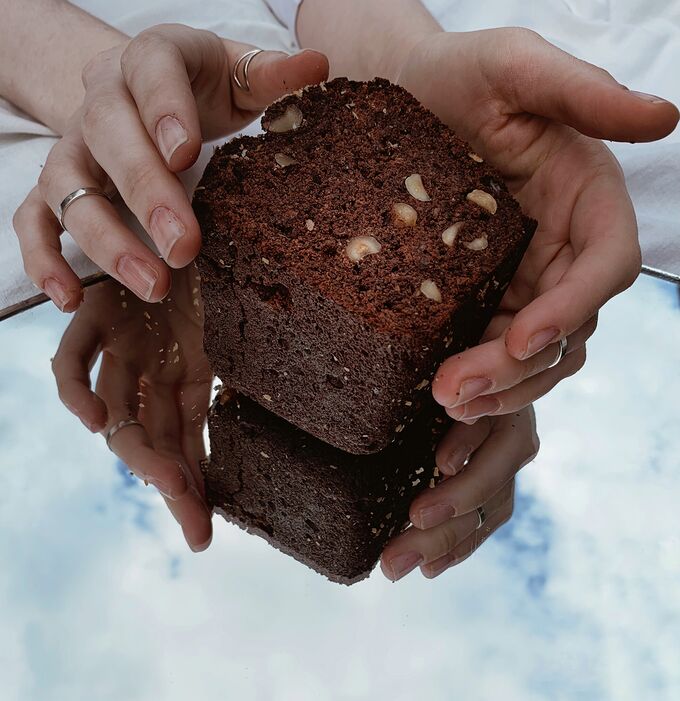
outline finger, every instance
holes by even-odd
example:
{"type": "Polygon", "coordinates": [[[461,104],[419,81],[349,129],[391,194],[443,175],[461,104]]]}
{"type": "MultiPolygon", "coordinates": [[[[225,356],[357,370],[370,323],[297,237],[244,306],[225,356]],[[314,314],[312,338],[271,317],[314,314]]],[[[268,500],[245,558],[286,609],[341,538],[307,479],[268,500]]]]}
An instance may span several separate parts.
{"type": "MultiPolygon", "coordinates": [[[[102,269],[146,301],[158,301],[166,295],[170,284],[169,271],[162,261],[123,223],[112,204],[105,197],[87,196],[79,199],[71,204],[64,217],[68,230],[85,254],[102,269]]],[[[68,134],[51,151],[39,180],[40,193],[53,212],[58,211],[61,202],[68,193],[82,187],[103,187],[105,176],[90,154],[82,140],[75,134],[68,134]]]]}
{"type": "Polygon", "coordinates": [[[185,383],[178,388],[179,398],[180,440],[182,450],[199,492],[205,499],[205,490],[203,477],[200,468],[200,463],[206,456],[204,429],[210,398],[212,375],[206,379],[185,383]]]}
{"type": "Polygon", "coordinates": [[[662,98],[628,90],[603,69],[578,59],[559,49],[529,30],[512,30],[507,34],[509,55],[501,50],[494,52],[492,61],[502,61],[493,74],[499,77],[496,85],[514,110],[532,113],[568,124],[587,136],[602,139],[631,142],[652,141],[662,138],[672,132],[677,124],[679,115],[677,107],[662,98]]]}
{"type": "Polygon", "coordinates": [[[640,254],[634,213],[623,179],[607,175],[589,183],[577,199],[571,218],[571,236],[576,254],[574,261],[555,284],[540,294],[517,314],[505,336],[507,350],[510,355],[521,360],[540,352],[548,345],[571,334],[593,316],[605,302],[631,285],[640,273],[640,254]]]}
{"type": "Polygon", "coordinates": [[[548,393],[560,382],[576,373],[584,366],[586,359],[586,346],[582,346],[564,357],[556,366],[530,378],[510,389],[483,397],[479,397],[464,405],[446,410],[448,415],[460,421],[472,421],[484,416],[496,416],[513,413],[527,406],[548,393]]]}
{"type": "MultiPolygon", "coordinates": [[[[109,447],[130,469],[136,476],[153,485],[166,497],[176,500],[186,493],[189,485],[178,461],[156,453],[145,426],[133,425],[121,429],[111,438],[109,447]]],[[[123,362],[104,351],[96,388],[97,393],[107,405],[109,419],[105,429],[106,433],[119,421],[137,416],[139,409],[138,384],[136,375],[123,362]]]]}
{"type": "MultiPolygon", "coordinates": [[[[437,526],[426,530],[411,527],[391,540],[385,548],[381,556],[381,567],[385,575],[393,581],[400,579],[417,566],[434,562],[455,551],[456,547],[477,530],[480,521],[478,513],[475,511],[456,518],[452,518],[437,526]]],[[[495,494],[484,507],[488,521],[501,508],[507,503],[512,504],[512,482],[495,494]]]]}
{"type": "Polygon", "coordinates": [[[92,432],[102,431],[107,423],[107,409],[104,401],[91,390],[90,371],[98,354],[100,339],[93,326],[80,323],[80,317],[76,316],[66,329],[52,363],[52,368],[57,384],[60,400],[92,432]]]}
{"type": "Polygon", "coordinates": [[[244,91],[233,81],[232,70],[241,56],[255,47],[250,45],[221,39],[211,32],[187,29],[181,25],[166,24],[155,27],[141,34],[129,44],[121,58],[121,65],[126,84],[139,110],[141,119],[148,133],[173,171],[183,170],[194,162],[199,152],[202,137],[209,140],[234,131],[252,119],[274,100],[296,89],[325,80],[328,76],[328,62],[324,55],[314,51],[304,51],[292,57],[282,52],[263,51],[250,62],[248,73],[251,92],[244,91]]]}
{"type": "Polygon", "coordinates": [[[487,518],[486,522],[480,529],[473,532],[466,538],[455,546],[451,552],[434,561],[421,566],[421,573],[426,577],[431,579],[439,575],[446,570],[462,562],[472,555],[485,540],[511,519],[513,511],[513,502],[511,498],[498,510],[487,518]]]}
{"type": "MultiPolygon", "coordinates": [[[[230,69],[234,104],[238,109],[257,114],[263,111],[268,105],[285,95],[307,86],[317,84],[327,79],[329,72],[329,64],[326,55],[311,49],[306,49],[291,56],[282,52],[272,51],[263,51],[253,58],[249,67],[249,80],[251,91],[247,92],[239,88],[233,80],[230,69]]],[[[229,64],[232,68],[242,55],[253,48],[247,45],[224,40],[229,64]]]]}
{"type": "Polygon", "coordinates": [[[76,310],[82,301],[83,294],[80,280],[70,267],[62,255],[60,242],[61,226],[52,212],[41,197],[39,189],[34,187],[14,215],[13,224],[20,246],[25,272],[35,285],[48,295],[62,312],[71,312],[76,310]]]}
{"type": "Polygon", "coordinates": [[[154,383],[153,385],[143,385],[144,423],[156,453],[172,460],[179,465],[189,486],[186,494],[175,502],[168,504],[171,511],[181,526],[186,540],[193,551],[201,551],[208,547],[212,534],[211,515],[205,503],[195,476],[188,464],[187,459],[181,448],[181,435],[182,429],[178,407],[178,397],[174,385],[154,383]]]}
{"type": "Polygon", "coordinates": [[[487,418],[470,426],[460,423],[455,423],[440,442],[437,448],[435,456],[436,464],[441,473],[445,475],[453,475],[461,470],[472,453],[484,442],[491,432],[491,423],[487,418]]]}
{"type": "MultiPolygon", "coordinates": [[[[507,354],[504,338],[500,337],[445,360],[438,371],[433,386],[433,393],[437,401],[451,410],[446,412],[457,421],[500,412],[495,403],[499,394],[550,368],[561,352],[559,343],[552,343],[542,351],[520,362],[507,354]]],[[[596,329],[598,318],[594,316],[567,338],[566,355],[581,349],[596,329]]]]}
{"type": "Polygon", "coordinates": [[[223,72],[223,53],[220,41],[213,33],[196,30],[188,30],[189,40],[185,39],[180,46],[177,40],[182,35],[187,35],[187,28],[173,30],[174,25],[163,25],[142,32],[130,42],[121,56],[120,65],[126,85],[139,111],[139,115],[149,135],[171,171],[178,172],[191,166],[199,155],[202,142],[202,133],[199,112],[193,92],[192,79],[188,71],[195,75],[205,60],[205,71],[214,74],[223,72]]]}
{"type": "Polygon", "coordinates": [[[173,268],[184,267],[197,256],[200,246],[200,230],[184,187],[176,176],[170,172],[140,120],[137,108],[124,83],[119,70],[112,76],[109,69],[101,68],[101,75],[90,74],[81,123],[83,139],[93,157],[114,183],[121,197],[153,240],[165,261],[173,268]]]}
{"type": "Polygon", "coordinates": [[[514,477],[521,468],[535,457],[539,446],[533,409],[529,408],[515,414],[498,417],[494,422],[490,435],[472,455],[464,471],[440,482],[434,489],[426,490],[416,497],[410,507],[410,519],[414,526],[421,529],[431,528],[449,519],[472,511],[486,502],[514,477]]]}

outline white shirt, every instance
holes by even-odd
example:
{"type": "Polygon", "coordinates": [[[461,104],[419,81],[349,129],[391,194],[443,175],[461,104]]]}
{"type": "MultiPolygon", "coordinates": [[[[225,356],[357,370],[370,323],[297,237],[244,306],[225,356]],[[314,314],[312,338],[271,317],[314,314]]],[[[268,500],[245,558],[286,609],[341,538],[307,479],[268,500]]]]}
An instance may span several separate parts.
{"type": "MultiPolygon", "coordinates": [[[[650,0],[549,0],[539,3],[499,0],[429,0],[426,4],[445,29],[460,31],[507,25],[528,26],[567,51],[605,68],[630,88],[658,94],[680,103],[680,29],[676,4],[650,0]]],[[[75,4],[130,35],[159,22],[177,22],[203,28],[268,49],[294,50],[294,25],[300,0],[268,0],[270,7],[262,0],[202,0],[196,3],[179,0],[81,0],[75,4]]],[[[680,281],[680,134],[679,129],[663,141],[651,144],[610,144],[624,169],[638,217],[645,266],[680,281]]],[[[34,184],[55,138],[50,131],[0,98],[0,301],[0,315],[39,293],[26,277],[11,223],[14,212],[34,184]]],[[[78,274],[84,278],[98,272],[66,233],[62,238],[65,255],[78,274]]],[[[194,185],[213,147],[207,143],[200,161],[184,178],[189,188],[194,185]]]]}

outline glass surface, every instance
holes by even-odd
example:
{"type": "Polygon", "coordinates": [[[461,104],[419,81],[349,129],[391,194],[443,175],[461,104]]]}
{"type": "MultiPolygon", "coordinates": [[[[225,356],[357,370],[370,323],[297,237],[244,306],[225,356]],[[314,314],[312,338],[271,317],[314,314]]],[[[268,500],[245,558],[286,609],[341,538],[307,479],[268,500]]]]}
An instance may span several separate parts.
{"type": "Polygon", "coordinates": [[[0,700],[175,701],[205,697],[307,701],[358,699],[493,699],[677,700],[680,696],[680,530],[677,505],[680,486],[679,395],[680,313],[676,286],[646,278],[604,308],[585,368],[535,405],[542,444],[538,457],[519,474],[514,517],[468,560],[430,581],[415,572],[393,585],[376,569],[370,578],[349,588],[331,583],[263,542],[216,517],[214,543],[205,553],[191,554],[159,495],[139,481],[59,403],[49,364],[69,319],[46,305],[0,324],[0,428],[3,487],[0,496],[0,700]]]}

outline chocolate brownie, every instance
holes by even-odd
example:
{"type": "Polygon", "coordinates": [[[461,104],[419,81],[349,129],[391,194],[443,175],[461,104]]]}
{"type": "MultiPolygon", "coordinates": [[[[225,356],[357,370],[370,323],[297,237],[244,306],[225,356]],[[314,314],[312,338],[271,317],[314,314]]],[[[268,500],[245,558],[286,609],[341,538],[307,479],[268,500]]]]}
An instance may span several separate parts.
{"type": "Polygon", "coordinates": [[[288,96],[271,106],[262,118],[265,135],[238,138],[216,150],[195,193],[194,206],[204,237],[199,262],[205,306],[205,348],[216,374],[227,383],[304,430],[337,447],[356,454],[377,452],[394,440],[413,417],[413,401],[426,392],[439,363],[447,356],[477,343],[521,259],[536,225],[525,217],[497,173],[406,91],[381,79],[365,83],[338,79],[288,96]]]}
{"type": "Polygon", "coordinates": [[[216,401],[208,417],[211,449],[210,459],[202,466],[208,500],[217,512],[243,528],[264,538],[276,547],[335,582],[351,584],[368,576],[388,540],[407,524],[409,506],[416,494],[434,484],[438,478],[433,453],[437,441],[449,423],[442,411],[429,405],[395,443],[379,454],[356,456],[332,447],[295,427],[247,398],[235,394],[216,401]]]}

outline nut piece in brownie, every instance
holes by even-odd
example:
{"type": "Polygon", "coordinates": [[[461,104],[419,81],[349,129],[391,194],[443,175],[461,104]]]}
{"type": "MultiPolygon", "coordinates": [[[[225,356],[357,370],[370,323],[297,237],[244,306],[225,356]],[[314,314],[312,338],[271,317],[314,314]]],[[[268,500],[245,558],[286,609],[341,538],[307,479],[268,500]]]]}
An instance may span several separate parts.
{"type": "Polygon", "coordinates": [[[204,237],[199,262],[205,306],[205,348],[214,370],[221,380],[308,432],[337,447],[356,454],[377,452],[394,440],[413,417],[413,403],[427,388],[439,363],[447,356],[477,343],[525,251],[536,224],[524,216],[499,175],[406,91],[381,79],[365,83],[340,79],[303,90],[272,105],[263,116],[264,136],[239,138],[216,150],[195,193],[194,206],[204,237]]]}
{"type": "Polygon", "coordinates": [[[337,449],[305,433],[242,395],[225,393],[215,403],[208,417],[211,448],[210,459],[202,465],[208,501],[225,518],[264,538],[274,546],[337,583],[351,584],[369,576],[387,541],[407,524],[409,506],[416,494],[434,484],[438,476],[434,461],[434,448],[442,433],[450,423],[441,410],[430,403],[395,443],[379,454],[356,456],[337,449]]]}

